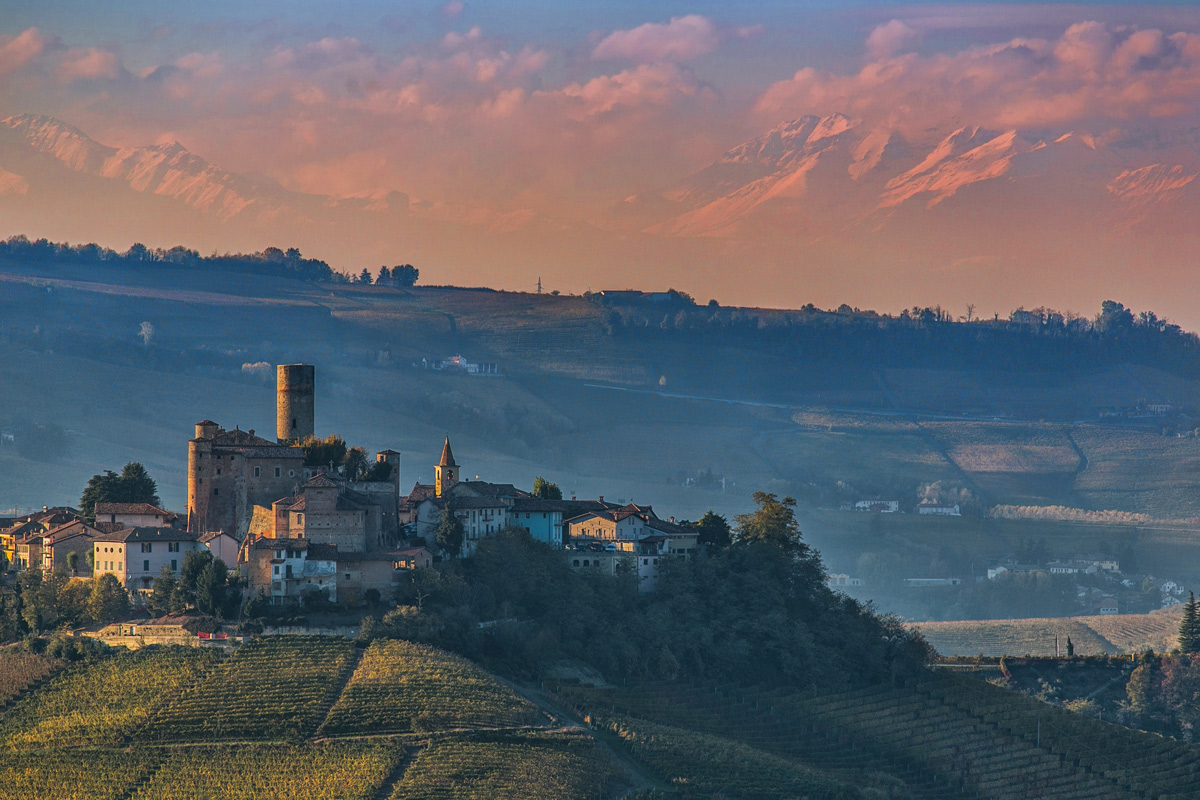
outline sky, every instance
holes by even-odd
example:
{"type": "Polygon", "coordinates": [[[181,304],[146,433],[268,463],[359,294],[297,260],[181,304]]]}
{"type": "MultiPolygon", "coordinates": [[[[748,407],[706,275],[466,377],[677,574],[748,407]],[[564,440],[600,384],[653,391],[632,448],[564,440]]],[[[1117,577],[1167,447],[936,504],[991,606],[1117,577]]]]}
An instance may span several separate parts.
{"type": "MultiPolygon", "coordinates": [[[[1152,133],[1166,150],[1193,151],[1200,98],[1200,11],[1190,3],[985,3],[917,4],[893,2],[649,2],[565,3],[536,0],[421,2],[96,2],[63,0],[54,3],[0,2],[0,115],[37,112],[61,119],[117,148],[176,141],[226,170],[269,177],[288,189],[325,195],[364,196],[399,190],[412,199],[496,215],[526,213],[603,226],[623,200],[661,191],[781,122],[806,114],[840,113],[929,149],[959,125],[1052,132],[1081,130],[1113,142],[1152,133]]],[[[1050,282],[1046,291],[1069,302],[1071,292],[1050,282]]]]}

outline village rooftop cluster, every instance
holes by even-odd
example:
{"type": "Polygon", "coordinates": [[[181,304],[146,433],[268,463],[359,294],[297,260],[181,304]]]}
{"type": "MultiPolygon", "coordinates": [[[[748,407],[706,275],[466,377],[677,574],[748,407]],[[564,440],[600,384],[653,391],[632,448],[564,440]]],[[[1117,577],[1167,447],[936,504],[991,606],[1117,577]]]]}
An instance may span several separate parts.
{"type": "Polygon", "coordinates": [[[562,552],[571,567],[607,574],[636,570],[641,591],[653,590],[662,558],[690,556],[697,546],[697,530],[659,517],[650,505],[538,496],[509,484],[463,479],[447,437],[431,484],[416,483],[406,494],[401,491],[399,451],[379,450],[373,468],[356,480],[330,465],[306,465],[305,451],[297,444],[315,435],[315,368],[307,364],[277,366],[276,438],[271,440],[237,427],[230,431],[207,419],[197,423],[188,448],[188,508],[184,517],[147,503],[96,503],[94,520],[71,508],[55,507],[0,523],[0,549],[16,569],[64,570],[83,579],[112,574],[137,603],[147,600],[159,575],[177,575],[188,553],[204,549],[240,573],[248,595],[278,606],[316,597],[344,604],[389,597],[411,569],[431,566],[435,559],[473,556],[480,540],[507,529],[522,529],[534,539],[562,552]],[[452,547],[438,546],[437,531],[450,518],[457,520],[462,539],[452,547]]]}

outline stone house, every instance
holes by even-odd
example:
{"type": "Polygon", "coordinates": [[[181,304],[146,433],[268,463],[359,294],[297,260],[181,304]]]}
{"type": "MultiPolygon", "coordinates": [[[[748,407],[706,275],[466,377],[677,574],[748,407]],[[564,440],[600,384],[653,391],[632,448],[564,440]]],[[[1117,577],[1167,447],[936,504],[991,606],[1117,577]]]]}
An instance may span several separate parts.
{"type": "Polygon", "coordinates": [[[43,539],[41,551],[41,568],[45,573],[60,569],[75,576],[87,578],[92,576],[93,571],[88,558],[93,551],[94,541],[105,534],[102,530],[79,520],[58,527],[48,532],[43,539]],[[74,570],[68,565],[74,561],[74,570]]]}

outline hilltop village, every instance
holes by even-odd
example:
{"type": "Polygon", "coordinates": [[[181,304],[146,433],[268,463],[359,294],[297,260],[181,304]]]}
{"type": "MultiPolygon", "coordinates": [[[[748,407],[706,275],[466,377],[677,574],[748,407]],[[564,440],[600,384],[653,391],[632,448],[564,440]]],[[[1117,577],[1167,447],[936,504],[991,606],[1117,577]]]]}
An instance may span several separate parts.
{"type": "Polygon", "coordinates": [[[188,552],[206,550],[240,576],[247,595],[279,606],[320,596],[329,601],[349,604],[389,597],[411,569],[430,566],[435,559],[471,557],[481,540],[506,529],[523,529],[534,539],[560,551],[571,567],[606,574],[636,570],[640,591],[653,590],[662,558],[689,556],[697,546],[697,530],[659,517],[651,506],[561,497],[553,484],[539,496],[507,483],[463,479],[449,439],[445,439],[432,484],[415,483],[406,493],[401,489],[398,451],[377,451],[374,464],[355,479],[333,465],[312,465],[300,443],[315,437],[315,368],[309,364],[278,365],[275,439],[235,427],[232,431],[207,418],[197,424],[188,446],[188,506],[184,517],[148,503],[96,503],[94,520],[69,507],[48,508],[15,520],[0,530],[0,549],[11,566],[95,578],[111,573],[137,604],[149,597],[159,576],[177,575],[188,552]]]}

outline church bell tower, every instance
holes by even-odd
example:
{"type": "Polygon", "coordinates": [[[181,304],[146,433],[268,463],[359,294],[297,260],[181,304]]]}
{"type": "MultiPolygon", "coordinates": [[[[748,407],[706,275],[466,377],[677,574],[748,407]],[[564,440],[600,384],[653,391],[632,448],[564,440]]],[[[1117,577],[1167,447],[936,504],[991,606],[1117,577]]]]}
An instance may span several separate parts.
{"type": "Polygon", "coordinates": [[[440,498],[459,482],[459,466],[455,463],[448,436],[445,441],[444,446],[439,464],[435,466],[435,495],[440,498]]]}

